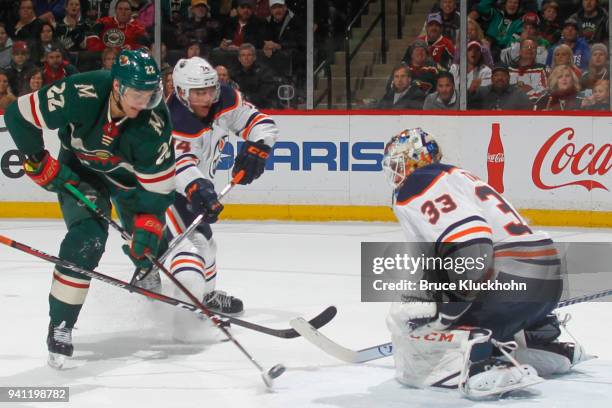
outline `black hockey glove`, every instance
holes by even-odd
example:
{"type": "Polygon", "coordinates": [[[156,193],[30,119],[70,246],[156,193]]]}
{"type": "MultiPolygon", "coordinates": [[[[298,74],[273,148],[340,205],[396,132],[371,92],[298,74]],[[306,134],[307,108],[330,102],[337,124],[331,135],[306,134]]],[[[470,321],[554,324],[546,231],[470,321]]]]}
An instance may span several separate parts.
{"type": "Polygon", "coordinates": [[[224,207],[218,200],[218,196],[214,189],[214,185],[211,181],[201,178],[200,178],[193,181],[187,186],[185,191],[188,202],[189,202],[188,207],[193,213],[204,214],[204,222],[210,224],[215,223],[224,207]]]}
{"type": "Polygon", "coordinates": [[[264,172],[266,160],[268,158],[271,147],[260,141],[254,142],[250,141],[246,141],[242,147],[241,152],[236,157],[232,172],[233,177],[242,170],[245,173],[238,183],[244,185],[249,184],[259,177],[264,172]]]}

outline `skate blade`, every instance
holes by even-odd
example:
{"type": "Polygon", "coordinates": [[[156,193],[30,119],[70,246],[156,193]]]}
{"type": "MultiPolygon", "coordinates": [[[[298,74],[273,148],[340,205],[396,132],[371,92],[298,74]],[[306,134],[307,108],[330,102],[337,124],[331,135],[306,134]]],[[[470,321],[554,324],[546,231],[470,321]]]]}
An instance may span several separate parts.
{"type": "Polygon", "coordinates": [[[60,370],[64,368],[64,365],[66,361],[66,356],[61,354],[55,353],[50,352],[48,357],[48,361],[47,361],[49,366],[57,370],[60,370]]]}

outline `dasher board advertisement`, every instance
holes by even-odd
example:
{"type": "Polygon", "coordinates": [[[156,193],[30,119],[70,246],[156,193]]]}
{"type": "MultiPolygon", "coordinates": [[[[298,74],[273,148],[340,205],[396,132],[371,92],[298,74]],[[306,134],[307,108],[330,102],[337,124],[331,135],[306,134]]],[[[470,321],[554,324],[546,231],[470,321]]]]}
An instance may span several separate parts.
{"type": "MultiPolygon", "coordinates": [[[[265,174],[252,185],[235,189],[228,198],[228,203],[351,206],[389,206],[392,191],[383,177],[381,164],[385,142],[393,135],[408,127],[421,127],[436,137],[442,149],[445,163],[458,165],[489,182],[519,208],[596,211],[611,211],[612,165],[612,117],[522,115],[518,116],[473,115],[397,115],[385,113],[355,115],[300,112],[294,115],[273,114],[280,131],[280,137],[268,161],[265,174]]],[[[54,196],[38,188],[23,176],[19,163],[20,159],[12,140],[5,129],[0,134],[0,158],[2,165],[0,180],[1,200],[23,202],[56,200],[54,196]]],[[[217,170],[216,183],[220,189],[229,181],[229,170],[242,141],[233,135],[228,135],[217,170]]],[[[58,148],[58,141],[53,131],[43,137],[51,150],[58,148]]],[[[1,118],[0,128],[5,128],[1,118]]]]}

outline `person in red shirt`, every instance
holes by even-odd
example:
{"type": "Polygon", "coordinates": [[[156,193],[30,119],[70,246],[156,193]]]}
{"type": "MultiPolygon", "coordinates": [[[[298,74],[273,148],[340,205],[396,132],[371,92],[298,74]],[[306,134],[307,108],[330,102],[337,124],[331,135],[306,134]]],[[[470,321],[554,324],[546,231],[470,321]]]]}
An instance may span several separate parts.
{"type": "Polygon", "coordinates": [[[449,69],[454,57],[455,49],[453,42],[449,38],[442,36],[443,22],[440,13],[433,13],[428,15],[426,22],[426,34],[418,37],[418,39],[427,41],[429,54],[438,65],[445,70],[449,69]]]}
{"type": "Polygon", "coordinates": [[[86,40],[86,48],[91,51],[102,51],[106,48],[120,48],[137,49],[147,45],[149,43],[147,34],[144,27],[137,21],[132,18],[132,12],[130,4],[128,0],[119,0],[115,5],[115,17],[102,17],[97,20],[93,30],[98,35],[89,36],[86,40]]]}
{"type": "Polygon", "coordinates": [[[74,74],[78,72],[75,67],[65,60],[62,47],[57,43],[51,45],[49,49],[46,52],[42,72],[44,85],[46,85],[74,74]]]}

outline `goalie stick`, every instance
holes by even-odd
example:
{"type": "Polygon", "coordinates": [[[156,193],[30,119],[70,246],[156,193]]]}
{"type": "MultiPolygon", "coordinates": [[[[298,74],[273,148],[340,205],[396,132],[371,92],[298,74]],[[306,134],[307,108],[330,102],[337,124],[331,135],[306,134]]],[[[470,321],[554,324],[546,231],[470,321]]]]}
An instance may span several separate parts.
{"type": "MultiPolygon", "coordinates": [[[[160,301],[167,304],[178,307],[197,314],[203,314],[193,305],[175,298],[143,289],[116,278],[94,271],[82,268],[72,263],[28,246],[0,234],[0,243],[37,257],[41,259],[55,264],[109,284],[131,292],[136,293],[151,299],[160,301]]],[[[262,333],[276,337],[288,339],[295,338],[301,336],[298,332],[291,328],[283,329],[276,329],[260,325],[220,313],[216,314],[236,325],[262,333]]],[[[330,306],[323,311],[307,323],[317,328],[321,327],[330,322],[336,315],[337,311],[334,306],[330,306]]]]}
{"type": "MultiPolygon", "coordinates": [[[[393,355],[393,346],[391,342],[381,344],[358,350],[353,350],[342,346],[320,332],[302,317],[298,317],[291,320],[290,324],[301,336],[326,353],[348,363],[363,363],[393,355]]],[[[612,295],[612,289],[608,289],[602,291],[570,298],[559,302],[556,308],[561,308],[575,304],[605,297],[612,295]]]]}

